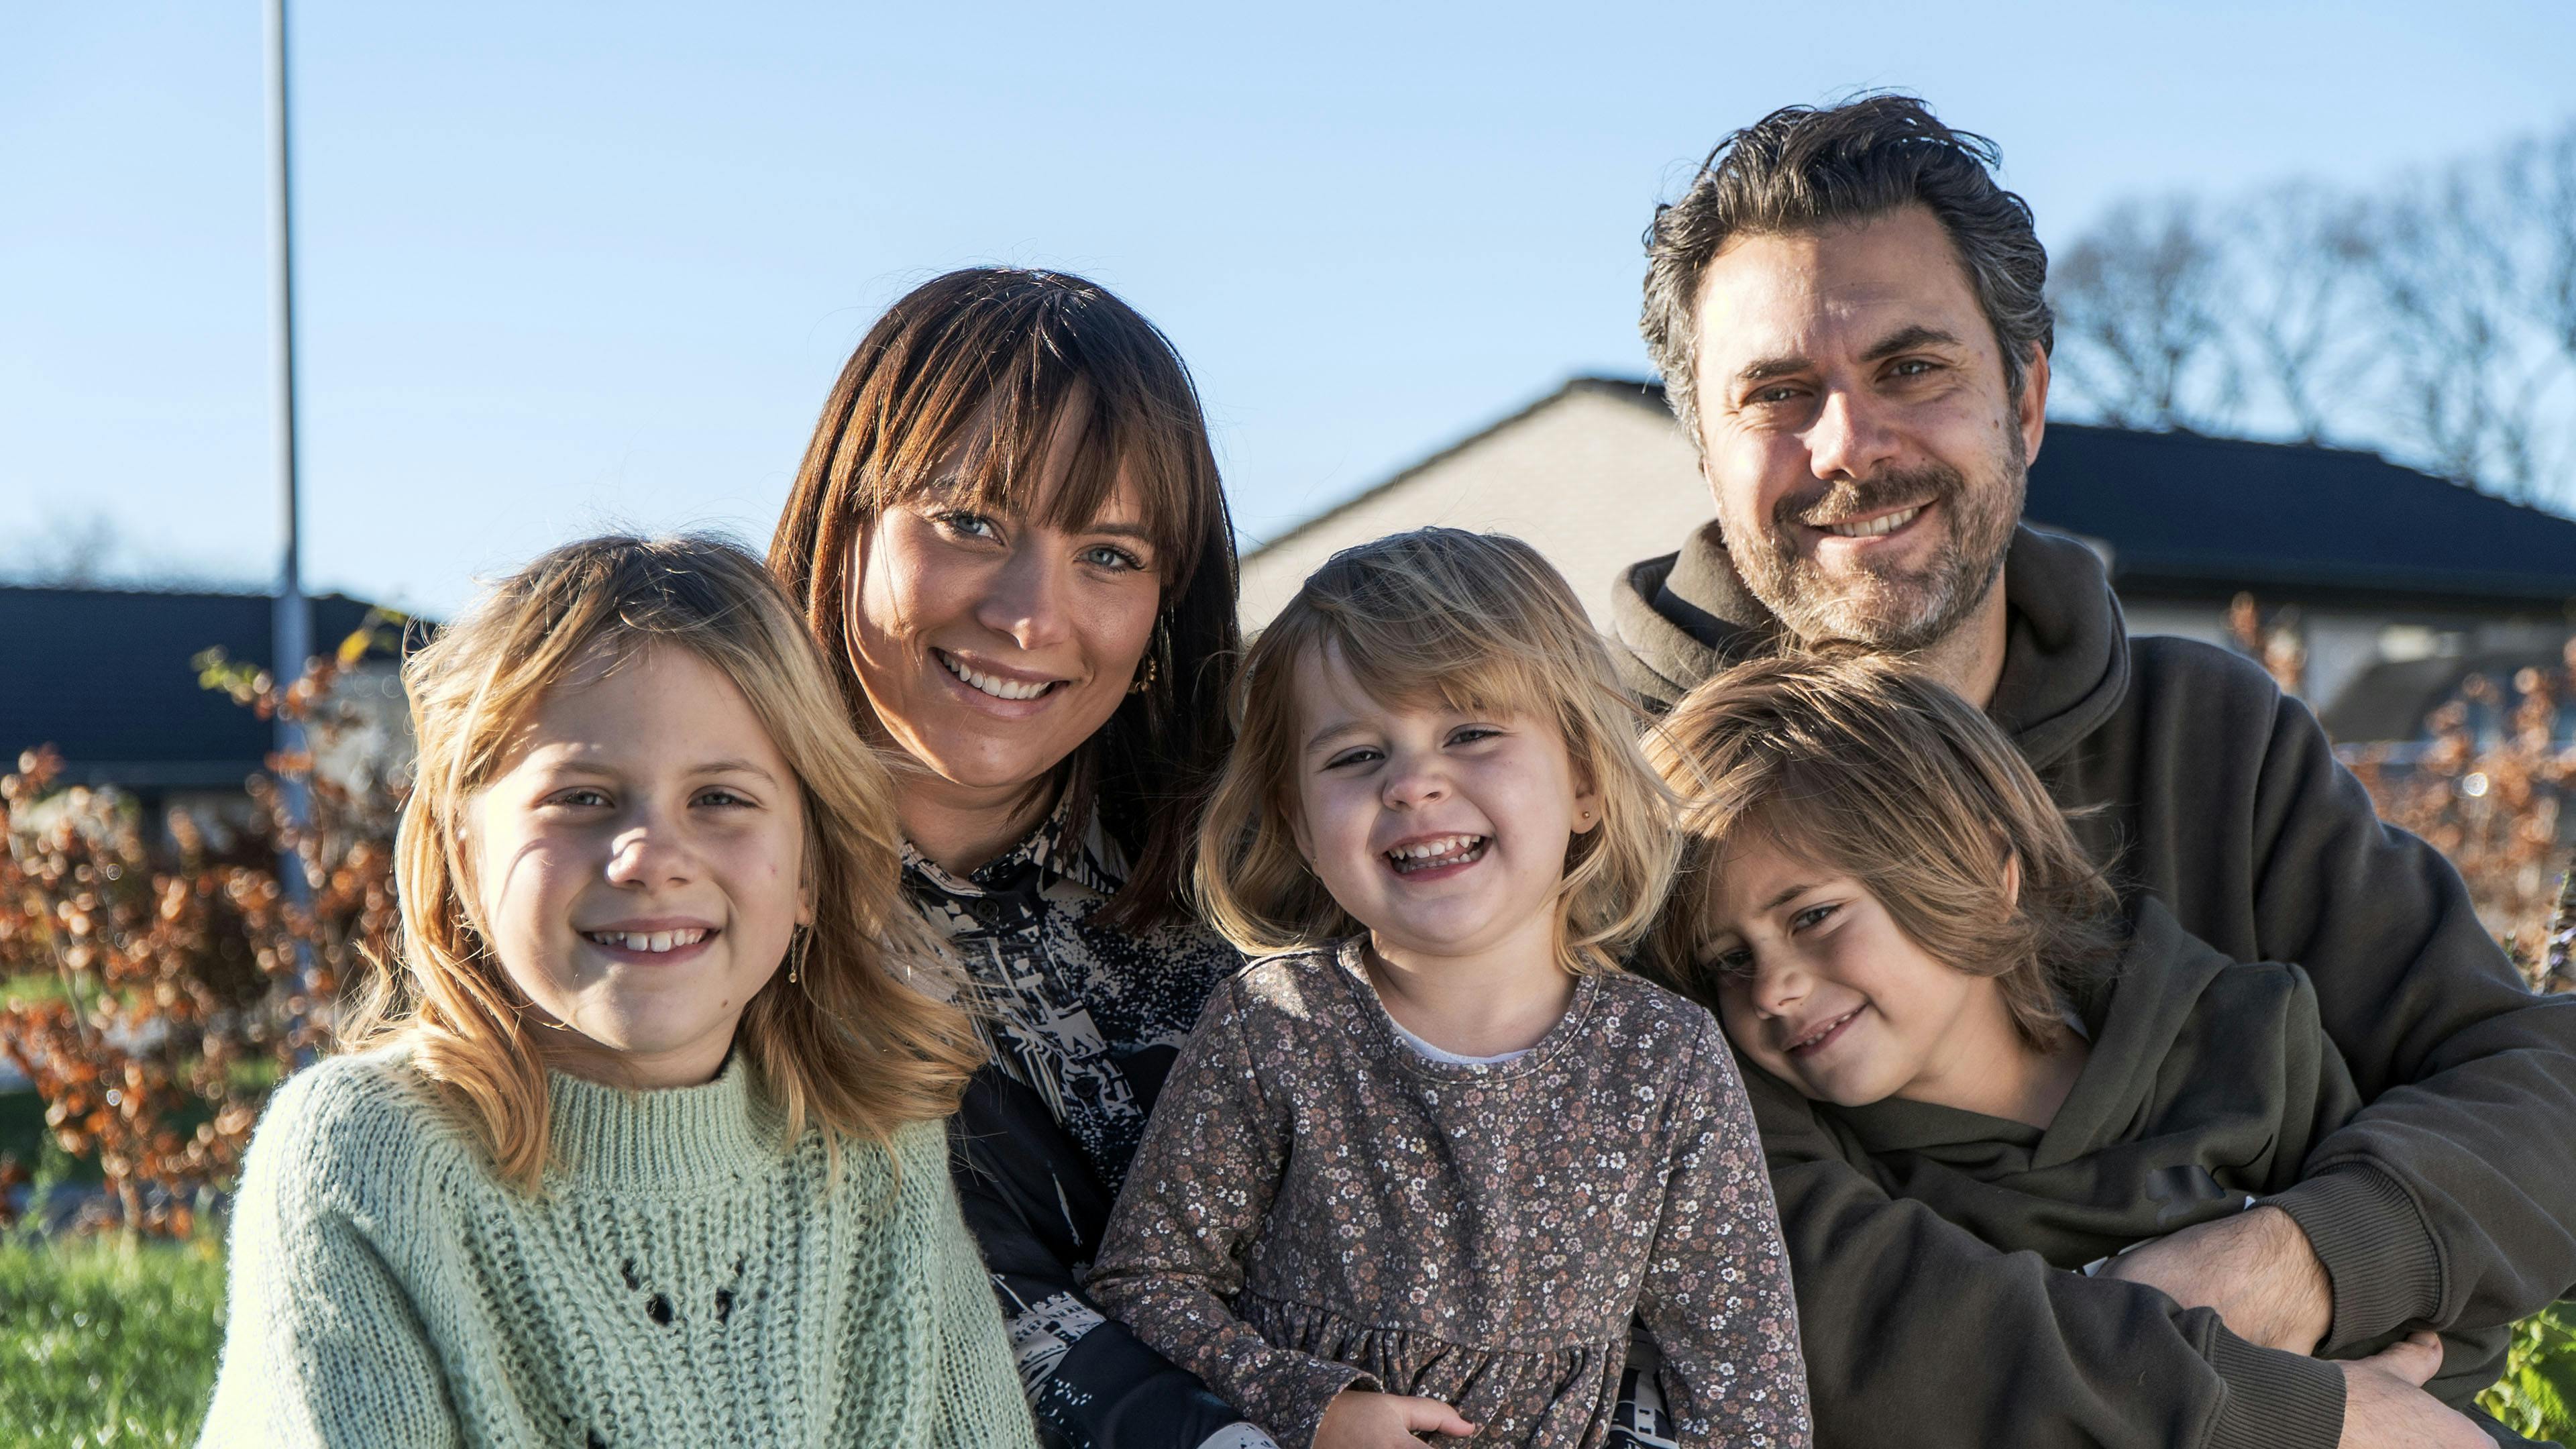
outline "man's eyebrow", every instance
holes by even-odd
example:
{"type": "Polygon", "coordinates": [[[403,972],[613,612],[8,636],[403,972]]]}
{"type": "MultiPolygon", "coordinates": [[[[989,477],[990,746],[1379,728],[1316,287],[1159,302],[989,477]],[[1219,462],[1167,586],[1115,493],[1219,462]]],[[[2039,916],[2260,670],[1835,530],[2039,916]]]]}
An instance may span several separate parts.
{"type": "Polygon", "coordinates": [[[1777,377],[1810,370],[1813,364],[1806,356],[1790,354],[1755,360],[1739,370],[1735,380],[1740,384],[1756,383],[1777,377]]]}
{"type": "Polygon", "coordinates": [[[1901,328],[1885,337],[1860,356],[1862,362],[1877,362],[1900,353],[1928,346],[1961,346],[1960,339],[1950,332],[1919,324],[1901,328]]]}

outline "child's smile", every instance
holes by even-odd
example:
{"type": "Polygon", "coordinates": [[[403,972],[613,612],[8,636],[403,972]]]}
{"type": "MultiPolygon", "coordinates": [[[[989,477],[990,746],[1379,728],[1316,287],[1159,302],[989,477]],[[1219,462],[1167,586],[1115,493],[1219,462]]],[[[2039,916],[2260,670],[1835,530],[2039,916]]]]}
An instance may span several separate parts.
{"type": "Polygon", "coordinates": [[[652,918],[622,920],[605,925],[577,927],[580,935],[603,953],[619,959],[652,964],[675,964],[694,959],[722,929],[710,923],[691,919],[652,918]]]}
{"type": "Polygon", "coordinates": [[[1781,1034],[1788,1037],[1787,1054],[1793,1057],[1814,1057],[1842,1039],[1847,1028],[1854,1024],[1867,1008],[1863,1006],[1855,1006],[1850,1010],[1831,1017],[1812,1027],[1788,1026],[1782,1028],[1781,1034]]]}
{"type": "Polygon", "coordinates": [[[1383,853],[1395,873],[1412,880],[1426,881],[1445,878],[1483,859],[1488,837],[1471,834],[1448,834],[1403,840],[1383,853]]]}

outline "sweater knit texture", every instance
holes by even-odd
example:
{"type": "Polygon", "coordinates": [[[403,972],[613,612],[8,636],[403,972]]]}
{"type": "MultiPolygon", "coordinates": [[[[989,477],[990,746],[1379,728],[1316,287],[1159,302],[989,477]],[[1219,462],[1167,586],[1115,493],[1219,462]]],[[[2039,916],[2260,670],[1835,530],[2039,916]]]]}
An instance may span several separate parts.
{"type": "Polygon", "coordinates": [[[203,1443],[227,1446],[709,1445],[1030,1446],[1034,1437],[982,1269],[958,1215],[939,1123],[903,1127],[891,1147],[845,1142],[835,1183],[818,1130],[782,1144],[782,1122],[739,1055],[707,1086],[630,1093],[555,1073],[548,1080],[555,1160],[535,1197],[504,1183],[450,1101],[396,1048],[324,1061],[281,1086],[253,1139],[234,1213],[228,1337],[203,1443]]]}
{"type": "Polygon", "coordinates": [[[1563,1018],[1528,1053],[1503,1064],[1437,1063],[1403,1045],[1365,973],[1359,940],[1259,961],[1219,991],[1173,1072],[1108,1231],[1092,1286],[1103,1305],[1293,1448],[1310,1444],[1328,1402],[1345,1387],[1439,1398],[1479,1428],[1474,1445],[1595,1446],[1607,1439],[1633,1317],[1662,1346],[1670,1408],[1681,1444],[1803,1449],[1810,1437],[1793,1295],[1753,1124],[1719,1029],[1706,1011],[1636,977],[1584,975],[1563,1018]]]}

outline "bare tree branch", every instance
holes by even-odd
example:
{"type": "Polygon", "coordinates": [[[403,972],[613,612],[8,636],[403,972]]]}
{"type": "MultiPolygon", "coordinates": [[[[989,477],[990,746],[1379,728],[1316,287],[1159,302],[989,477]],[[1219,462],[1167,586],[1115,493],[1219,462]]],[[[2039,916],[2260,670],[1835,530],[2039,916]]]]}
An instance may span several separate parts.
{"type": "Polygon", "coordinates": [[[2367,253],[2362,207],[2351,198],[2311,184],[2292,183],[2255,196],[2240,211],[2229,244],[2235,256],[2231,271],[2240,308],[2233,327],[2246,370],[2269,386],[2300,441],[2323,442],[2348,415],[2374,364],[2370,351],[2358,345],[2366,280],[2360,267],[2367,253]]]}
{"type": "Polygon", "coordinates": [[[2576,264],[2563,254],[2576,175],[2554,196],[2548,147],[2528,143],[2487,161],[2465,164],[2401,187],[2374,209],[2365,264],[2377,292],[2376,333],[2390,364],[2390,401],[2400,429],[2391,441],[2427,457],[2444,473],[2516,499],[2538,499],[2560,483],[2557,460],[2571,444],[2564,408],[2552,406],[2552,397],[2565,389],[2576,352],[2561,344],[2552,293],[2575,283],[2556,274],[2576,264]]]}
{"type": "Polygon", "coordinates": [[[2233,415],[2238,371],[2224,344],[2225,250],[2204,221],[2201,206],[2190,199],[2123,203],[2066,254],[2052,277],[2051,300],[2058,317],[2057,371],[2079,399],[2116,427],[2212,430],[2233,415]]]}

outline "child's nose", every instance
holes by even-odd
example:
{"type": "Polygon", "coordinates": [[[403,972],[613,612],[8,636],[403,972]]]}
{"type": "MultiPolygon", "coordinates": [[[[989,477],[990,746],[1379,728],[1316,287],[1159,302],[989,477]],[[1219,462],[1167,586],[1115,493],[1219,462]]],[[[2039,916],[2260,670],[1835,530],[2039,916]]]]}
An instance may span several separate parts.
{"type": "Polygon", "coordinates": [[[1780,1015],[1795,1007],[1808,992],[1809,982],[1804,973],[1786,963],[1756,963],[1752,993],[1757,1008],[1768,1015],[1780,1015]]]}
{"type": "Polygon", "coordinates": [[[1418,765],[1401,765],[1388,774],[1384,796],[1389,803],[1411,808],[1434,802],[1445,797],[1447,791],[1445,777],[1435,770],[1418,765]]]}
{"type": "Polygon", "coordinates": [[[691,870],[688,852],[679,844],[673,831],[652,822],[641,822],[614,836],[606,875],[613,884],[653,887],[689,878],[691,870]]]}

